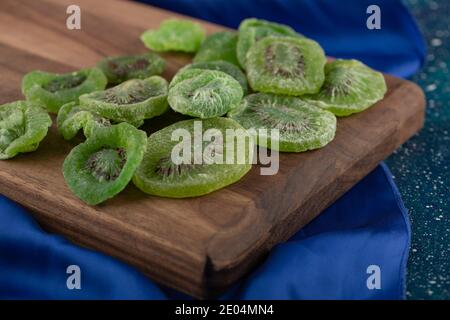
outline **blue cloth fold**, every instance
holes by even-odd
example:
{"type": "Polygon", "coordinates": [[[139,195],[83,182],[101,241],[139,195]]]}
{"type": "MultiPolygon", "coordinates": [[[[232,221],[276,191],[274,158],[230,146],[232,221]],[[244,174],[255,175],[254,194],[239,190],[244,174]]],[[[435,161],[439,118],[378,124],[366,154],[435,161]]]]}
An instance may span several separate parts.
{"type": "MultiPolygon", "coordinates": [[[[222,299],[397,299],[404,298],[405,271],[410,238],[410,230],[407,213],[402,203],[398,192],[385,165],[381,165],[287,242],[276,246],[266,260],[251,274],[224,294],[222,299]],[[367,268],[372,265],[380,267],[381,289],[370,290],[366,284],[368,277],[367,268]]],[[[7,198],[0,195],[0,299],[145,299],[190,298],[182,294],[165,288],[160,288],[133,268],[106,255],[73,245],[60,236],[49,234],[42,230],[25,209],[7,198]],[[68,290],[66,283],[69,276],[66,271],[69,265],[78,265],[81,271],[81,289],[68,290]]]]}
{"type": "Polygon", "coordinates": [[[271,253],[270,257],[247,279],[238,294],[238,298],[253,299],[398,299],[404,297],[405,283],[405,271],[410,241],[410,227],[407,213],[387,167],[383,164],[375,170],[308,225],[291,238],[288,242],[277,246],[271,253]],[[372,273],[367,273],[369,266],[377,266],[380,270],[380,289],[368,289],[367,280],[372,273]]]}
{"type": "MultiPolygon", "coordinates": [[[[410,235],[408,216],[387,167],[382,164],[287,242],[275,247],[265,261],[248,276],[224,294],[222,298],[253,299],[404,299],[406,265],[410,235]],[[368,266],[378,266],[380,271],[380,289],[368,289],[368,266]]],[[[349,0],[345,2],[309,0],[244,1],[240,0],[215,1],[211,0],[147,0],[145,2],[235,28],[243,18],[253,16],[289,24],[302,33],[319,41],[329,55],[344,58],[356,58],[380,70],[400,76],[409,76],[418,69],[424,60],[425,47],[417,27],[400,1],[390,0],[381,1],[349,0]],[[369,4],[379,4],[382,15],[382,29],[374,31],[366,29],[366,9],[369,4]]],[[[63,238],[43,231],[24,208],[0,195],[0,298],[67,299],[152,299],[189,298],[180,293],[157,285],[130,266],[105,255],[72,244],[63,238]],[[81,270],[81,290],[69,290],[66,285],[67,275],[66,270],[69,265],[78,265],[81,270]]]]}

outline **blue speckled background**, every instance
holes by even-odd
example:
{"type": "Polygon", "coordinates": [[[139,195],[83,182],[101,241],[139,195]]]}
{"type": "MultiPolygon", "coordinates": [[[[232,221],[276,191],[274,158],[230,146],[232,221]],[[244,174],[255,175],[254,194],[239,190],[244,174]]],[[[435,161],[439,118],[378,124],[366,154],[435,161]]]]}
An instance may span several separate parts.
{"type": "Polygon", "coordinates": [[[450,299],[450,139],[450,76],[449,72],[450,58],[450,0],[403,0],[416,19],[429,47],[425,67],[411,79],[422,87],[426,94],[427,100],[426,122],[423,130],[394,153],[387,161],[410,215],[412,226],[412,245],[408,266],[408,274],[407,295],[408,299],[450,299]]]}

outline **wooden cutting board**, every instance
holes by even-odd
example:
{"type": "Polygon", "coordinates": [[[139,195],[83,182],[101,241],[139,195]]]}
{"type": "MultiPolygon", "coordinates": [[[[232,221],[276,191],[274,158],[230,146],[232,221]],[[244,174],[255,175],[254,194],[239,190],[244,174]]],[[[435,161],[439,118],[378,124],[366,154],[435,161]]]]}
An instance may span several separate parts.
{"type": "MultiPolygon", "coordinates": [[[[338,120],[337,134],[334,141],[323,149],[299,154],[281,154],[279,174],[272,176],[261,176],[257,166],[238,183],[209,195],[193,199],[174,200],[149,196],[141,192],[131,184],[117,197],[99,206],[91,207],[78,200],[66,187],[61,171],[62,161],[77,142],[65,142],[53,126],[38,151],[0,162],[0,192],[31,209],[44,227],[62,234],[77,243],[112,255],[137,267],[154,280],[197,297],[209,297],[220,292],[250,270],[275,245],[287,239],[336,200],[422,127],[424,119],[424,95],[415,84],[386,75],[389,90],[385,99],[363,113],[338,120]]],[[[134,3],[108,0],[99,1],[77,0],[81,8],[82,30],[66,30],[66,8],[73,0],[18,1],[14,0],[1,0],[0,8],[0,104],[21,99],[20,84],[22,76],[29,71],[38,69],[56,72],[64,72],[95,65],[98,60],[108,55],[141,53],[146,51],[138,37],[146,28],[156,28],[161,21],[176,14],[134,3]]],[[[168,79],[183,65],[190,61],[190,57],[182,54],[164,55],[169,64],[164,76],[168,79]]],[[[154,130],[174,120],[170,117],[153,119],[150,125],[154,130]]],[[[202,22],[209,33],[223,28],[202,22]]]]}

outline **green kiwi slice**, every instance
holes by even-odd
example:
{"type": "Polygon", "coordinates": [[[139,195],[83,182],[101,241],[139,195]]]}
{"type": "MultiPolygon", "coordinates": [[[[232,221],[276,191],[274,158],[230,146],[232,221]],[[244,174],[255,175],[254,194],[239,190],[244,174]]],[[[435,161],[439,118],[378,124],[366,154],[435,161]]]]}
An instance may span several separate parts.
{"type": "Polygon", "coordinates": [[[251,169],[253,146],[253,141],[245,129],[232,119],[222,118],[214,118],[205,120],[193,119],[178,122],[152,134],[147,141],[147,150],[142,161],[133,178],[134,184],[145,193],[165,197],[180,198],[201,196],[222,188],[238,181],[251,169]],[[182,162],[173,161],[172,153],[181,142],[173,139],[173,134],[180,131],[190,133],[189,137],[191,144],[189,149],[192,154],[186,157],[192,161],[182,162]],[[234,148],[234,156],[230,157],[231,161],[210,161],[211,157],[220,156],[224,157],[230,148],[234,148]],[[201,140],[209,132],[221,133],[222,139],[214,138],[207,143],[201,140]],[[194,150],[200,151],[200,159],[203,153],[203,161],[193,161],[198,159],[194,150]],[[196,125],[201,135],[199,140],[195,140],[196,125]],[[236,135],[242,139],[240,143],[234,143],[236,135]]]}
{"type": "Polygon", "coordinates": [[[255,44],[248,52],[247,75],[250,85],[254,91],[298,96],[311,93],[317,93],[320,89],[324,81],[324,67],[326,63],[326,58],[323,50],[318,43],[312,40],[304,38],[284,37],[266,37],[255,44]]]}
{"type": "Polygon", "coordinates": [[[21,153],[31,152],[36,150],[41,142],[47,134],[48,130],[52,123],[51,119],[47,112],[39,106],[33,103],[26,101],[18,101],[0,105],[0,160],[10,159],[21,153]]]}
{"type": "Polygon", "coordinates": [[[153,76],[146,79],[136,79],[128,80],[114,87],[104,90],[80,96],[79,101],[82,108],[95,113],[114,122],[125,122],[134,123],[160,115],[165,112],[168,108],[167,100],[168,84],[166,80],[159,76],[153,76]]]}
{"type": "Polygon", "coordinates": [[[25,96],[27,100],[34,102],[45,107],[50,112],[57,113],[60,107],[65,104],[70,102],[77,101],[80,95],[99,90],[103,90],[106,86],[107,80],[102,71],[98,68],[91,68],[69,73],[61,74],[52,73],[40,71],[34,71],[25,75],[22,81],[22,92],[25,96]]]}
{"type": "Polygon", "coordinates": [[[66,158],[63,164],[63,172],[64,178],[68,186],[76,196],[88,204],[95,205],[100,203],[114,196],[123,190],[132,178],[135,171],[141,162],[146,148],[146,133],[127,123],[121,123],[112,126],[94,130],[88,139],[74,148],[66,158]]]}
{"type": "Polygon", "coordinates": [[[146,47],[157,52],[176,51],[193,53],[198,51],[205,36],[205,31],[201,25],[195,22],[189,20],[169,19],[161,23],[158,30],[147,30],[141,35],[141,39],[146,47]]]}
{"type": "Polygon", "coordinates": [[[386,93],[387,89],[384,77],[380,72],[375,71],[357,60],[336,60],[326,64],[325,69],[325,81],[319,93],[307,97],[313,103],[322,108],[330,111],[339,116],[346,116],[363,111],[382,99],[386,93]]]}
{"type": "Polygon", "coordinates": [[[70,140],[74,138],[78,132],[78,131],[82,129],[85,136],[88,137],[92,134],[93,130],[97,127],[107,127],[112,125],[109,120],[89,111],[83,109],[79,107],[78,103],[72,102],[62,106],[58,113],[57,120],[57,124],[58,130],[61,134],[66,140],[70,140]]]}
{"type": "Polygon", "coordinates": [[[193,62],[203,62],[216,61],[220,60],[228,62],[237,66],[239,65],[236,54],[236,50],[238,35],[236,32],[224,31],[220,31],[222,32],[217,32],[210,35],[204,40],[199,50],[194,57],[193,62]]]}
{"type": "Polygon", "coordinates": [[[248,84],[246,76],[239,67],[230,63],[225,61],[217,60],[218,61],[195,62],[186,66],[182,68],[179,72],[189,69],[199,69],[214,70],[221,71],[231,76],[237,80],[240,84],[243,90],[244,95],[248,95],[248,84]]]}
{"type": "Polygon", "coordinates": [[[239,107],[228,114],[228,116],[240,123],[245,129],[254,129],[253,134],[256,136],[257,144],[261,146],[285,152],[301,152],[315,149],[323,147],[334,139],[336,128],[336,118],[332,113],[317,107],[308,102],[296,97],[259,93],[246,96],[242,101],[239,107]],[[278,148],[272,140],[271,129],[279,129],[278,148]],[[258,130],[260,129],[268,129],[266,132],[258,130]]]}
{"type": "Polygon", "coordinates": [[[170,84],[169,89],[168,101],[170,106],[173,110],[183,114],[204,119],[216,117],[224,115],[229,111],[237,106],[243,97],[243,91],[239,82],[231,76],[221,71],[197,69],[191,69],[183,70],[175,75],[170,84]]]}
{"type": "Polygon", "coordinates": [[[282,37],[286,36],[295,37],[302,37],[302,35],[296,32],[289,26],[254,18],[250,18],[242,21],[239,27],[239,33],[236,51],[238,60],[242,68],[246,69],[247,52],[255,43],[264,38],[270,36],[282,37]]]}
{"type": "MultiPolygon", "coordinates": [[[[79,104],[75,102],[71,102],[62,106],[58,112],[57,123],[58,130],[66,140],[70,140],[74,138],[80,130],[82,130],[86,138],[89,138],[93,131],[99,128],[108,127],[116,123],[93,112],[87,110],[79,106],[79,104]]],[[[144,120],[137,120],[139,121],[129,123],[138,128],[144,124],[144,120]]]]}
{"type": "Polygon", "coordinates": [[[152,52],[144,54],[128,56],[108,57],[100,61],[97,66],[101,69],[106,76],[109,84],[118,84],[131,79],[144,79],[154,75],[159,75],[164,71],[166,63],[160,56],[152,52]]]}

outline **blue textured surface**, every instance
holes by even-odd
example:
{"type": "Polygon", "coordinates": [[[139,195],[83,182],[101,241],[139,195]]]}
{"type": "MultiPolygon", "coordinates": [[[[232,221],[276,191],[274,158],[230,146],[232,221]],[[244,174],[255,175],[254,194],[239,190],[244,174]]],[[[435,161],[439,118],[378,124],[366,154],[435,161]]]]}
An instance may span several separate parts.
{"type": "Polygon", "coordinates": [[[411,79],[418,83],[426,93],[427,101],[426,121],[424,129],[387,160],[411,217],[413,234],[412,245],[408,267],[408,284],[407,297],[413,299],[450,299],[450,75],[449,71],[450,61],[450,1],[446,0],[433,1],[417,0],[405,0],[420,27],[428,45],[428,53],[424,68],[411,79]]]}

